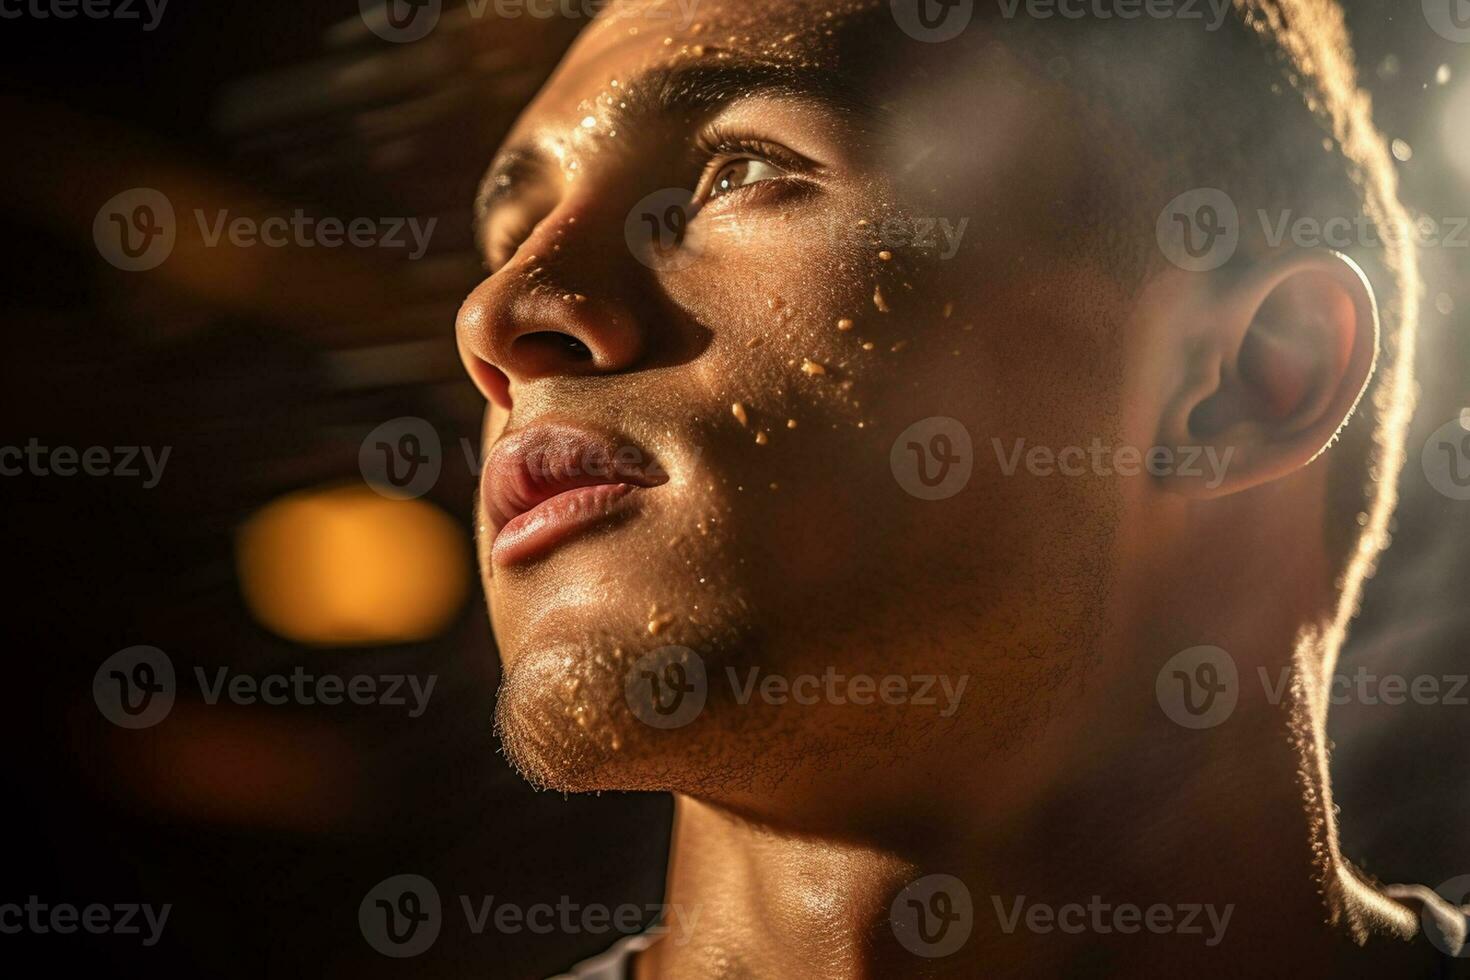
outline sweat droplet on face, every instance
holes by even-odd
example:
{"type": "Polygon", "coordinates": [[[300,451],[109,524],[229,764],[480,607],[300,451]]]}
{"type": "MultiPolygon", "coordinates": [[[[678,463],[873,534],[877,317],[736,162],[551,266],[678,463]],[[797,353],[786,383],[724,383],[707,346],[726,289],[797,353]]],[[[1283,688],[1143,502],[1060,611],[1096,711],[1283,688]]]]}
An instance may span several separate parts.
{"type": "Polygon", "coordinates": [[[879,312],[884,313],[890,312],[890,308],[880,285],[874,289],[873,301],[876,308],[879,312]]]}

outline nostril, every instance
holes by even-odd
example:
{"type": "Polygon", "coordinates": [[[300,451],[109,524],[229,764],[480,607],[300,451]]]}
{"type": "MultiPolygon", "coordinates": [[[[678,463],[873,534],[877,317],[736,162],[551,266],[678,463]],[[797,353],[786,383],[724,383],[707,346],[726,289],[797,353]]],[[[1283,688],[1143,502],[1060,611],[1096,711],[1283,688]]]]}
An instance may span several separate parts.
{"type": "Polygon", "coordinates": [[[590,362],[594,359],[593,352],[585,343],[571,335],[555,331],[541,331],[525,334],[516,340],[514,346],[517,359],[524,358],[539,366],[547,367],[563,365],[567,362],[590,362]]]}
{"type": "Polygon", "coordinates": [[[510,384],[508,376],[498,368],[484,360],[476,359],[472,367],[472,378],[489,402],[506,411],[511,410],[510,384]]]}

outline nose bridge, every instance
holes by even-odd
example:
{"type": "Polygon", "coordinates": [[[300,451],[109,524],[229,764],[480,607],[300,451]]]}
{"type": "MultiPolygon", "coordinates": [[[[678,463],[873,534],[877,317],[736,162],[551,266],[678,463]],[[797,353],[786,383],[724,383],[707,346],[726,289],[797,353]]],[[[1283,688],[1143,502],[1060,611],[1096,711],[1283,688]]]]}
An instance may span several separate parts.
{"type": "Polygon", "coordinates": [[[572,190],[544,220],[540,222],[518,251],[516,263],[524,262],[542,291],[564,288],[564,294],[594,296],[606,300],[625,292],[634,281],[630,267],[636,265],[625,235],[625,214],[619,213],[616,196],[608,188],[595,192],[589,187],[572,190]]]}
{"type": "Polygon", "coordinates": [[[460,311],[457,329],[466,364],[483,388],[502,388],[508,402],[514,386],[552,375],[582,375],[627,370],[635,364],[647,346],[634,299],[639,281],[623,231],[624,223],[609,202],[586,193],[568,196],[535,228],[507,265],[481,283],[470,295],[460,311]],[[503,376],[504,385],[494,378],[486,379],[487,369],[503,376]]]}

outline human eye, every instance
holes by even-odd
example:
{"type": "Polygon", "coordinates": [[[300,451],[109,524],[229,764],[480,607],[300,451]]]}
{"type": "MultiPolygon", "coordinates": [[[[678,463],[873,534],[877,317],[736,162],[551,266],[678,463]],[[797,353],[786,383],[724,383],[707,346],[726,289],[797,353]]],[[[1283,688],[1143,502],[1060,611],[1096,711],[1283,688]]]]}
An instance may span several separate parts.
{"type": "Polygon", "coordinates": [[[810,162],[782,146],[768,140],[714,133],[700,139],[700,150],[710,159],[695,198],[700,204],[783,188],[790,189],[796,184],[804,182],[804,175],[812,169],[810,162]]]}

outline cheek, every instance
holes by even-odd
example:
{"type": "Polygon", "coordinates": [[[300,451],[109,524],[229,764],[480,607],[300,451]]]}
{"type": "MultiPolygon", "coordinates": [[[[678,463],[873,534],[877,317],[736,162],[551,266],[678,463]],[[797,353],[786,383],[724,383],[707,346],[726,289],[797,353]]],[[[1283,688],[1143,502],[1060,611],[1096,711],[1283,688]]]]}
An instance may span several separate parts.
{"type": "Polygon", "coordinates": [[[718,389],[763,414],[749,422],[753,431],[772,441],[791,419],[818,428],[871,426],[872,394],[866,386],[887,376],[901,365],[901,354],[944,304],[922,298],[927,256],[884,243],[878,229],[892,222],[892,209],[872,202],[824,195],[814,200],[739,208],[699,216],[697,260],[661,278],[660,287],[680,311],[708,329],[714,341],[699,361],[719,379],[718,389]]]}
{"type": "Polygon", "coordinates": [[[754,589],[771,589],[773,601],[825,589],[859,571],[871,580],[901,542],[887,532],[913,503],[893,476],[889,455],[898,432],[924,414],[971,415],[979,372],[978,359],[952,353],[964,344],[960,323],[932,287],[922,259],[877,239],[883,211],[806,212],[794,208],[785,219],[778,213],[727,222],[707,238],[700,262],[668,277],[664,287],[678,306],[709,329],[714,341],[691,366],[691,407],[711,422],[702,433],[710,492],[728,506],[729,548],[749,565],[745,577],[754,589]]]}

